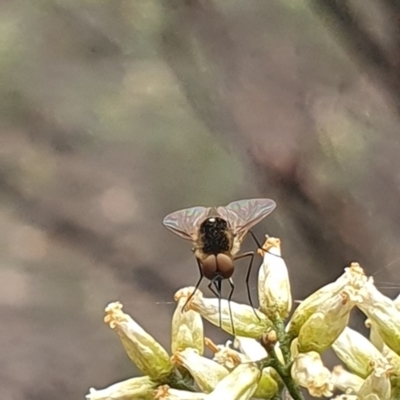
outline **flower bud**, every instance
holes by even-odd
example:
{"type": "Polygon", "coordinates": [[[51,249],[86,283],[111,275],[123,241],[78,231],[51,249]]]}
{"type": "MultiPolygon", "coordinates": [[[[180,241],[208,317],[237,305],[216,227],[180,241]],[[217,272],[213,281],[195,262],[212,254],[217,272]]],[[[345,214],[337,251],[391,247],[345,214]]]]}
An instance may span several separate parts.
{"type": "Polygon", "coordinates": [[[261,377],[258,384],[257,388],[253,395],[255,398],[266,399],[272,399],[281,391],[282,387],[280,383],[280,379],[276,371],[269,367],[262,369],[261,377]]]}
{"type": "Polygon", "coordinates": [[[117,332],[126,351],[129,357],[144,374],[149,376],[153,379],[159,379],[170,374],[173,368],[168,355],[164,348],[129,316],[122,311],[122,304],[118,302],[109,304],[105,310],[107,314],[104,319],[105,323],[109,324],[110,328],[117,332]]]}
{"type": "Polygon", "coordinates": [[[350,371],[365,379],[377,366],[382,367],[388,366],[388,361],[382,355],[376,347],[372,343],[359,333],[347,327],[346,327],[335,342],[333,343],[332,347],[337,356],[346,364],[350,371]]]}
{"type": "Polygon", "coordinates": [[[299,352],[303,352],[316,351],[320,353],[329,348],[342,332],[348,323],[351,309],[353,308],[354,303],[344,289],[342,292],[328,299],[318,307],[318,311],[311,315],[303,325],[300,330],[298,338],[298,346],[299,352]]]}
{"type": "Polygon", "coordinates": [[[300,353],[294,360],[291,370],[291,375],[297,384],[306,388],[311,396],[318,397],[324,396],[327,397],[332,395],[333,385],[331,381],[331,376],[330,372],[323,364],[319,354],[316,352],[309,352],[307,353],[300,353]]]}
{"type": "Polygon", "coordinates": [[[261,311],[273,320],[278,316],[282,319],[287,318],[291,309],[292,302],[289,277],[287,268],[285,262],[281,257],[280,240],[276,238],[268,238],[263,246],[264,251],[263,262],[259,270],[258,283],[258,287],[260,306],[261,311]]]}
{"type": "Polygon", "coordinates": [[[368,400],[372,399],[381,400],[389,400],[391,395],[391,386],[389,376],[389,369],[378,368],[368,376],[365,380],[363,384],[360,388],[357,394],[360,400],[368,400]]]}
{"type": "Polygon", "coordinates": [[[176,292],[174,298],[178,303],[173,316],[172,323],[172,341],[171,345],[172,353],[190,347],[196,349],[201,354],[203,354],[204,348],[204,334],[202,318],[199,314],[192,310],[184,311],[183,308],[188,298],[192,293],[195,287],[190,287],[184,288],[176,292]]]}
{"type": "Polygon", "coordinates": [[[272,322],[262,313],[247,305],[244,305],[222,299],[220,303],[221,309],[219,311],[219,300],[214,298],[204,298],[198,289],[196,293],[189,302],[187,308],[195,311],[199,313],[206,319],[218,327],[221,319],[221,328],[232,335],[235,329],[235,335],[258,338],[266,331],[272,327],[272,322]]]}
{"type": "Polygon", "coordinates": [[[400,354],[400,313],[392,300],[382,294],[373,284],[371,279],[366,286],[360,292],[361,301],[357,302],[357,307],[361,309],[367,316],[370,323],[382,339],[386,345],[398,354],[400,354]]]}
{"type": "Polygon", "coordinates": [[[317,311],[333,297],[338,296],[345,288],[348,293],[352,292],[354,297],[359,289],[365,285],[367,281],[367,278],[358,263],[352,263],[336,281],[325,286],[316,291],[303,301],[299,305],[293,314],[287,327],[287,331],[292,338],[297,337],[303,324],[317,311]]]}
{"type": "Polygon", "coordinates": [[[194,379],[201,391],[208,393],[212,391],[216,386],[218,382],[228,375],[228,370],[224,367],[216,362],[202,356],[198,354],[196,350],[187,347],[185,350],[175,353],[172,357],[172,362],[176,365],[182,366],[188,370],[194,379]]]}
{"type": "Polygon", "coordinates": [[[364,380],[357,375],[351,373],[347,371],[340,365],[335,366],[332,372],[332,382],[335,387],[341,391],[347,393],[357,393],[362,385],[364,380]]]}
{"type": "Polygon", "coordinates": [[[155,400],[205,400],[206,394],[204,393],[184,391],[185,390],[179,390],[171,388],[167,385],[162,385],[155,390],[154,397],[155,400]]]}
{"type": "Polygon", "coordinates": [[[261,375],[259,369],[255,363],[244,363],[246,364],[241,364],[237,367],[227,376],[217,384],[216,388],[204,400],[247,400],[251,398],[256,389],[261,375]]]}
{"type": "Polygon", "coordinates": [[[87,400],[111,400],[130,399],[139,398],[145,400],[151,400],[154,398],[153,395],[154,389],[157,385],[147,376],[142,377],[132,378],[112,385],[105,389],[97,390],[91,388],[89,394],[85,396],[87,400]]]}

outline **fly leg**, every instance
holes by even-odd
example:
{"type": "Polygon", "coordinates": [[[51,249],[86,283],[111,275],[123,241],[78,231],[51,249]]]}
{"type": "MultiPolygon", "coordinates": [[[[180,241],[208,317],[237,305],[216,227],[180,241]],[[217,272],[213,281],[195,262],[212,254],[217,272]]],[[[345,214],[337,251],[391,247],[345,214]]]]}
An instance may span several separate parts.
{"type": "Polygon", "coordinates": [[[182,311],[183,313],[186,307],[186,306],[194,295],[198,288],[204,276],[203,273],[200,261],[197,257],[196,260],[198,265],[200,276],[200,277],[195,286],[195,288],[194,290],[187,299],[182,308],[182,311]]]}
{"type": "MultiPolygon", "coordinates": [[[[277,255],[272,253],[268,250],[264,249],[262,245],[260,243],[257,238],[251,230],[249,230],[248,233],[250,233],[250,234],[257,245],[257,247],[261,250],[265,252],[267,252],[272,255],[277,257],[281,257],[277,255]]],[[[268,238],[268,234],[266,237],[268,238]]]]}
{"type": "Polygon", "coordinates": [[[209,282],[208,287],[213,294],[218,298],[218,302],[219,320],[219,325],[220,329],[222,326],[221,305],[221,297],[222,285],[222,281],[221,277],[217,275],[216,277],[215,277],[209,282]]]}
{"type": "Polygon", "coordinates": [[[231,307],[231,300],[235,287],[234,283],[231,277],[230,279],[229,277],[228,281],[230,285],[231,289],[228,296],[228,304],[230,317],[232,330],[232,335],[235,336],[235,331],[233,319],[231,307]]]}
{"type": "Polygon", "coordinates": [[[258,248],[265,251],[257,238],[254,233],[250,230],[249,229],[248,234],[249,232],[255,242],[258,248]]]}
{"type": "Polygon", "coordinates": [[[256,312],[252,301],[250,288],[249,285],[249,280],[252,267],[255,253],[253,252],[248,252],[235,256],[234,261],[248,257],[250,258],[247,270],[245,282],[246,282],[246,286],[248,297],[249,302],[257,318],[260,320],[259,316],[256,312]]]}

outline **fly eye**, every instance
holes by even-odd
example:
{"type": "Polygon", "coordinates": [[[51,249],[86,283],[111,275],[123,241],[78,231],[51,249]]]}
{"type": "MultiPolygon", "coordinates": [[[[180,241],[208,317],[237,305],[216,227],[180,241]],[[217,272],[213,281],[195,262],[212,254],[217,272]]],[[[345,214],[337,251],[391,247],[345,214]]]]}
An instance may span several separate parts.
{"type": "Polygon", "coordinates": [[[207,256],[202,262],[202,270],[204,275],[207,279],[211,280],[216,276],[217,268],[217,260],[216,256],[212,255],[207,256]]]}
{"type": "Polygon", "coordinates": [[[223,279],[227,279],[231,277],[234,271],[233,262],[231,258],[225,254],[218,254],[216,258],[216,261],[218,272],[223,278],[223,279]]]}

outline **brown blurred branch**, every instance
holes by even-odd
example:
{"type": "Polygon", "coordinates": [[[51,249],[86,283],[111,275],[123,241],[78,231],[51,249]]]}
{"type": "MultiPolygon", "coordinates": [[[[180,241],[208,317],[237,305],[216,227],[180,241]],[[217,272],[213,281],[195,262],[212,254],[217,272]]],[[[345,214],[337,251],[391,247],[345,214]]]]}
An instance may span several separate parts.
{"type": "MultiPolygon", "coordinates": [[[[352,58],[364,69],[368,71],[372,78],[376,80],[379,84],[383,85],[386,91],[391,97],[396,110],[400,115],[400,85],[399,54],[391,54],[385,51],[383,44],[369,32],[352,10],[350,1],[346,0],[310,0],[311,6],[320,17],[329,24],[336,37],[340,38],[352,58]]],[[[394,0],[385,0],[384,2],[395,14],[399,12],[399,4],[394,0]]],[[[398,27],[392,30],[398,34],[397,43],[400,43],[400,33],[398,27]]],[[[393,23],[388,15],[388,22],[393,23]]]]}

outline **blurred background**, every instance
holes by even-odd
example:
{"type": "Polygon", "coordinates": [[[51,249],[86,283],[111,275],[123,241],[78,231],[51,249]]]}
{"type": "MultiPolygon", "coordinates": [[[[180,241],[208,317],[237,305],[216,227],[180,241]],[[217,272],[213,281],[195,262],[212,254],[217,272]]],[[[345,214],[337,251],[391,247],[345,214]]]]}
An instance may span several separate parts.
{"type": "MultiPolygon", "coordinates": [[[[2,400],[21,400],[83,398],[89,387],[101,388],[136,374],[114,333],[102,321],[106,304],[116,300],[169,350],[173,295],[178,288],[196,283],[199,274],[188,243],[163,229],[161,222],[166,213],[196,205],[223,205],[242,198],[269,197],[277,201],[277,210],[254,229],[261,241],[264,234],[280,237],[292,280],[294,298],[301,299],[336,277],[352,261],[359,261],[386,295],[393,297],[398,293],[400,258],[400,212],[399,207],[400,175],[400,3],[396,0],[245,0],[78,0],[5,0],[0,3],[0,299],[2,363],[0,378],[2,400]]],[[[234,299],[247,301],[244,280],[245,264],[238,263],[235,274],[236,288],[234,299]]],[[[218,336],[207,324],[207,335],[218,336]]],[[[255,249],[250,239],[243,249],[255,249]]],[[[256,268],[250,282],[255,288],[256,268]]]]}

